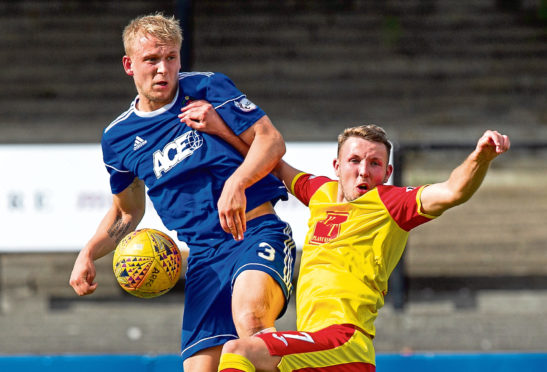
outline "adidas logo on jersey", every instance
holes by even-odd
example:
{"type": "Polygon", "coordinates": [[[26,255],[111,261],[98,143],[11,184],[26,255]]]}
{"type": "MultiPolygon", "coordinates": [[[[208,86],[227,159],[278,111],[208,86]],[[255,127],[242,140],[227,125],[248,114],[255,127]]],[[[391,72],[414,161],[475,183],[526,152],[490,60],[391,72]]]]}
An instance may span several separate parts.
{"type": "Polygon", "coordinates": [[[144,146],[147,142],[147,140],[145,140],[138,136],[136,136],[134,143],[134,148],[133,146],[134,151],[135,151],[139,149],[144,146]]]}

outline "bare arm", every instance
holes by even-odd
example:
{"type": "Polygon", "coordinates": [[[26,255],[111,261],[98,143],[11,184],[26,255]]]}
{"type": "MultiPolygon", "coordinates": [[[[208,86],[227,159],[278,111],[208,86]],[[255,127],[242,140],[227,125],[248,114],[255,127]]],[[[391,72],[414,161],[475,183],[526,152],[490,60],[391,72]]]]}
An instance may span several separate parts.
{"type": "Polygon", "coordinates": [[[292,182],[297,175],[303,172],[295,168],[283,160],[281,160],[276,167],[272,172],[274,175],[282,181],[289,192],[293,193],[291,186],[292,182]]]}
{"type": "Polygon", "coordinates": [[[114,250],[119,242],[126,234],[135,229],[143,217],[145,209],[145,193],[144,183],[140,180],[135,178],[132,184],[119,194],[113,195],[113,201],[112,205],[99,225],[96,232],[85,246],[80,252],[75,262],[70,279],[70,284],[79,296],[93,293],[98,284],[93,282],[96,274],[94,262],[97,259],[104,256],[114,250]]]}
{"type": "Polygon", "coordinates": [[[508,137],[497,132],[489,130],[485,132],[479,140],[475,149],[460,166],[454,169],[448,179],[444,182],[431,185],[425,188],[421,194],[422,212],[432,215],[440,215],[446,210],[450,208],[463,203],[470,199],[480,186],[486,174],[492,160],[509,149],[510,142],[508,137]]]}
{"type": "Polygon", "coordinates": [[[206,133],[218,136],[231,145],[244,156],[246,156],[250,147],[250,143],[246,143],[231,130],[216,112],[210,103],[206,101],[200,100],[198,101],[194,101],[182,108],[181,112],[178,116],[181,122],[196,130],[206,133]]]}
{"type": "MultiPolygon", "coordinates": [[[[231,145],[244,156],[247,156],[250,148],[251,138],[242,135],[242,139],[238,136],[221,120],[204,120],[206,114],[202,115],[199,120],[190,119],[188,115],[182,114],[178,116],[192,128],[201,131],[218,136],[231,145]]],[[[290,191],[291,182],[298,173],[302,172],[281,159],[271,173],[281,180],[286,186],[289,191],[290,191]]],[[[183,108],[183,112],[188,111],[183,108]]]]}
{"type": "Polygon", "coordinates": [[[236,178],[246,188],[257,182],[271,172],[281,159],[286,150],[283,138],[279,131],[275,128],[268,117],[265,116],[260,119],[252,126],[240,135],[242,142],[250,145],[244,161],[240,167],[234,173],[231,178],[236,178]]]}
{"type": "Polygon", "coordinates": [[[236,240],[241,240],[246,229],[246,203],[245,190],[272,171],[285,152],[285,144],[282,136],[266,115],[261,118],[239,136],[241,141],[237,140],[237,136],[226,125],[210,103],[202,101],[194,101],[182,108],[179,118],[189,126],[195,129],[220,136],[239,151],[245,155],[244,161],[226,181],[221,195],[218,202],[219,218],[223,230],[232,234],[236,240]],[[245,149],[244,143],[248,145],[248,149],[245,149]]]}

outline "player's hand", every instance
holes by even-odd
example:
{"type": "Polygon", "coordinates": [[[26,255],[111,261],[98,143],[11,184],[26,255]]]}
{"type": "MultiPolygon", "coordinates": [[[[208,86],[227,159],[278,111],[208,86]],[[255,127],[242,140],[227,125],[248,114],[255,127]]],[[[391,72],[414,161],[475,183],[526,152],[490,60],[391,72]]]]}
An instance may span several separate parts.
{"type": "Polygon", "coordinates": [[[238,241],[243,240],[246,229],[246,198],[244,188],[240,186],[234,178],[230,176],[224,186],[220,197],[217,204],[218,208],[220,223],[224,231],[231,234],[238,241]]]}
{"type": "Polygon", "coordinates": [[[82,250],[78,256],[75,262],[71,275],[69,283],[73,288],[78,295],[81,296],[87,295],[93,293],[97,287],[97,283],[93,282],[95,278],[96,274],[95,266],[93,260],[84,255],[82,250]]]}
{"type": "Polygon", "coordinates": [[[509,150],[510,146],[510,141],[507,135],[503,135],[496,131],[487,130],[483,135],[478,141],[476,148],[477,153],[482,157],[488,161],[492,160],[499,155],[509,150]]]}
{"type": "Polygon", "coordinates": [[[204,100],[197,100],[191,102],[182,108],[181,112],[178,116],[181,122],[183,122],[188,126],[193,129],[203,132],[215,135],[220,136],[227,127],[223,120],[210,103],[204,100]]]}

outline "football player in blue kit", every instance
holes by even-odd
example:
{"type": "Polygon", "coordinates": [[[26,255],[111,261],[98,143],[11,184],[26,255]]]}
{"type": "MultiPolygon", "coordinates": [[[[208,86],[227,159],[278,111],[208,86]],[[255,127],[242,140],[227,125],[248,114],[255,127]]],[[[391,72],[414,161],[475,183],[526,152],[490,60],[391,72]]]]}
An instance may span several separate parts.
{"type": "Polygon", "coordinates": [[[281,182],[269,174],[285,152],[284,140],[264,112],[243,95],[226,76],[216,73],[180,73],[180,50],[182,33],[177,20],[158,14],[135,18],[123,31],[125,54],[122,61],[125,72],[133,78],[138,94],[127,110],[105,128],[102,139],[103,160],[109,173],[113,202],[94,235],[77,256],[69,282],[79,296],[93,293],[97,287],[94,261],[114,250],[118,242],[138,225],[145,213],[145,187],[154,206],[166,227],[177,232],[179,239],[186,242],[190,249],[186,282],[181,348],[185,371],[216,371],[222,345],[229,340],[274,329],[274,320],[284,313],[290,293],[295,250],[289,225],[276,216],[273,206],[279,199],[287,199],[286,191],[281,182]],[[248,155],[244,158],[232,147],[218,137],[193,130],[184,122],[206,120],[223,120],[241,138],[252,143],[248,155]],[[178,117],[184,106],[184,115],[178,117]]]}

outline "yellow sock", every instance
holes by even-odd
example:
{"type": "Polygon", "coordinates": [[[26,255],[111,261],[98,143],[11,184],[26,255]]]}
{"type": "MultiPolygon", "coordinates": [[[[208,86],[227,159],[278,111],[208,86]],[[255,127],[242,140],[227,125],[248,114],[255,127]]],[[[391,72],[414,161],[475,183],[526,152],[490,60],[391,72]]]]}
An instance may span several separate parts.
{"type": "Polygon", "coordinates": [[[236,354],[228,353],[223,353],[221,356],[218,371],[234,371],[251,372],[255,372],[256,370],[252,363],[245,357],[236,354]]]}

